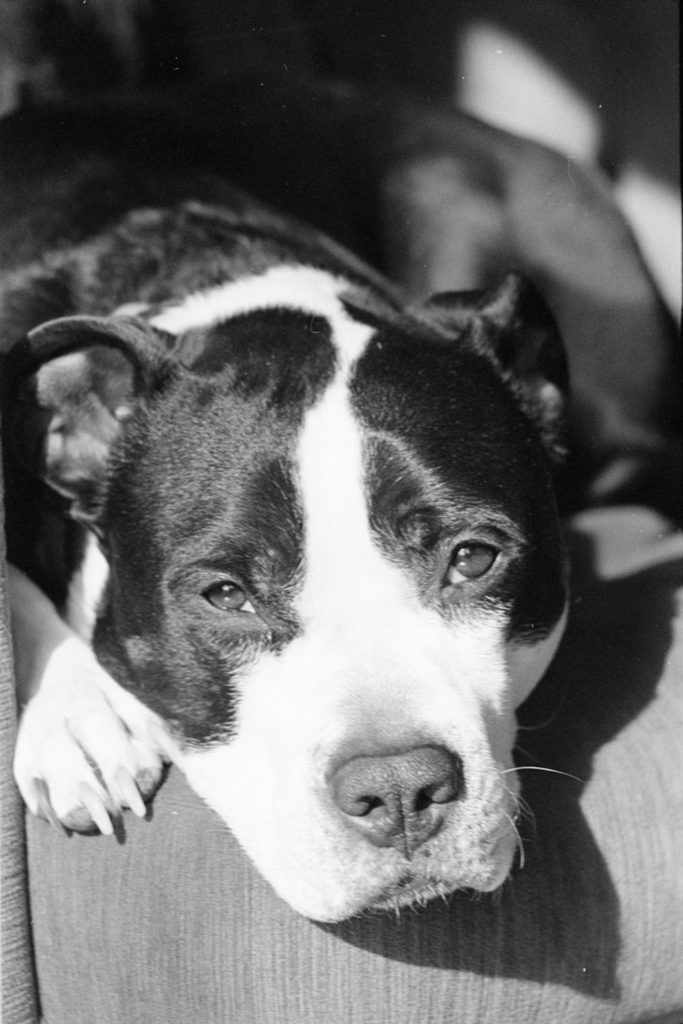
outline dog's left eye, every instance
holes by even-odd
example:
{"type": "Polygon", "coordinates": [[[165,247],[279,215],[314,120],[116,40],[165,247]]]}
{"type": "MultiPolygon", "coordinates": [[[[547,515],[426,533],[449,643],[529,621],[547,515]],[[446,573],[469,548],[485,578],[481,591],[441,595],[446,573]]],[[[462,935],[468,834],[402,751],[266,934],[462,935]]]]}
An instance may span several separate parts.
{"type": "Polygon", "coordinates": [[[465,580],[478,579],[487,573],[492,567],[499,553],[497,549],[490,545],[476,542],[467,542],[459,545],[453,553],[447,573],[447,580],[450,585],[465,580]]]}
{"type": "Polygon", "coordinates": [[[254,613],[254,609],[245,592],[241,587],[231,581],[224,581],[213,585],[206,590],[203,595],[212,606],[221,611],[236,611],[254,613]]]}

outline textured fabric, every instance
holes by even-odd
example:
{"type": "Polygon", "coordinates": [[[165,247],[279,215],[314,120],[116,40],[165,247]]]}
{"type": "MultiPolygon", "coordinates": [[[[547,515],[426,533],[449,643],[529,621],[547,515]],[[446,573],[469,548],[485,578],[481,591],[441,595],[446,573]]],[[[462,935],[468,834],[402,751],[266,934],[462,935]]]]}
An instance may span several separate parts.
{"type": "Polygon", "coordinates": [[[0,478],[0,843],[0,874],[2,957],[2,1008],[1,1017],[3,1024],[32,1024],[36,1019],[34,988],[28,927],[23,816],[19,797],[13,782],[11,767],[16,718],[11,651],[6,610],[6,594],[4,570],[4,538],[2,508],[2,482],[0,478]]]}
{"type": "Polygon", "coordinates": [[[584,515],[575,523],[576,573],[571,625],[556,664],[524,708],[520,761],[570,773],[574,778],[529,769],[523,773],[524,793],[532,812],[524,826],[526,858],[498,895],[463,895],[397,916],[375,915],[328,927],[302,919],[278,899],[242,854],[231,835],[172,770],[157,798],[149,822],[127,816],[119,839],[59,835],[42,821],[29,821],[30,877],[38,973],[46,1024],[219,1024],[483,1024],[582,1024],[677,1019],[683,1012],[683,871],[682,628],[680,597],[683,537],[666,535],[658,518],[646,512],[625,510],[584,515]]]}

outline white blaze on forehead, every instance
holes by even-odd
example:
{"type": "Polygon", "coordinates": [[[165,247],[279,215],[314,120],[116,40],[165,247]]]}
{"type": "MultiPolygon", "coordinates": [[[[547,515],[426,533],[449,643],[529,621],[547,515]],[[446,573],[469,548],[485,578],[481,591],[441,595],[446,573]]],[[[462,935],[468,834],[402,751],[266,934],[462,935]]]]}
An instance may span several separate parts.
{"type": "Polygon", "coordinates": [[[262,274],[231,281],[188,296],[179,304],[168,307],[150,320],[151,325],[172,334],[180,334],[188,330],[208,326],[236,316],[262,309],[283,307],[325,317],[338,328],[342,319],[353,326],[353,321],[346,317],[338,296],[350,286],[348,282],[325,271],[312,267],[284,265],[270,268],[262,274]]]}
{"type": "Polygon", "coordinates": [[[341,308],[332,320],[332,339],[337,350],[339,363],[335,378],[304,421],[298,451],[298,467],[305,521],[305,582],[298,604],[305,625],[316,619],[335,629],[343,622],[356,625],[370,606],[377,612],[378,593],[391,594],[393,601],[405,594],[406,585],[398,570],[391,566],[374,543],[371,534],[363,458],[362,433],[351,406],[349,383],[354,364],[365,348],[373,333],[372,329],[353,320],[341,308]]]}

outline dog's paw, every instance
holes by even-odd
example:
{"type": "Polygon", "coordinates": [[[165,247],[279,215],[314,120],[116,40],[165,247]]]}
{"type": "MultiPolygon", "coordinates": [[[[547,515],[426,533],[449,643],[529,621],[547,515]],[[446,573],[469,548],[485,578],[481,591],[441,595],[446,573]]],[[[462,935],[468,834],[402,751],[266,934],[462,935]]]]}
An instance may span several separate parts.
{"type": "Polygon", "coordinates": [[[24,800],[32,812],[70,830],[113,834],[115,820],[126,807],[142,818],[146,813],[145,801],[153,795],[160,781],[164,762],[170,758],[171,743],[161,720],[134,697],[117,685],[98,663],[91,649],[74,635],[63,641],[49,658],[36,693],[26,706],[20,721],[14,761],[15,778],[24,800]]]}

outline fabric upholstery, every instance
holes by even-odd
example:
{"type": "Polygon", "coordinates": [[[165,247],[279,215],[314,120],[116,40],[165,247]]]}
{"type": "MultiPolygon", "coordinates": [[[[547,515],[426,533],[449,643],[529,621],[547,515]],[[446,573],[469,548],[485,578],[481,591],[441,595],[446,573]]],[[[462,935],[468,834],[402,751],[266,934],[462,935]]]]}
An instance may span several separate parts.
{"type": "Polygon", "coordinates": [[[250,865],[225,827],[172,769],[146,822],[127,815],[119,838],[64,836],[33,817],[28,823],[32,912],[38,976],[45,1024],[189,1024],[409,1024],[487,1024],[581,1024],[682,1019],[683,1009],[683,742],[681,573],[683,566],[683,536],[671,533],[656,515],[636,508],[586,513],[575,521],[572,539],[576,569],[570,628],[554,666],[523,709],[519,764],[569,773],[525,770],[522,777],[529,813],[523,827],[526,860],[497,895],[461,894],[400,915],[371,915],[328,927],[301,918],[284,904],[250,865]]]}
{"type": "Polygon", "coordinates": [[[0,872],[2,960],[2,1009],[0,1017],[5,1024],[32,1024],[36,1019],[35,993],[29,934],[22,803],[13,781],[11,767],[15,736],[16,712],[12,668],[12,658],[7,616],[2,505],[2,481],[0,476],[0,872]]]}

